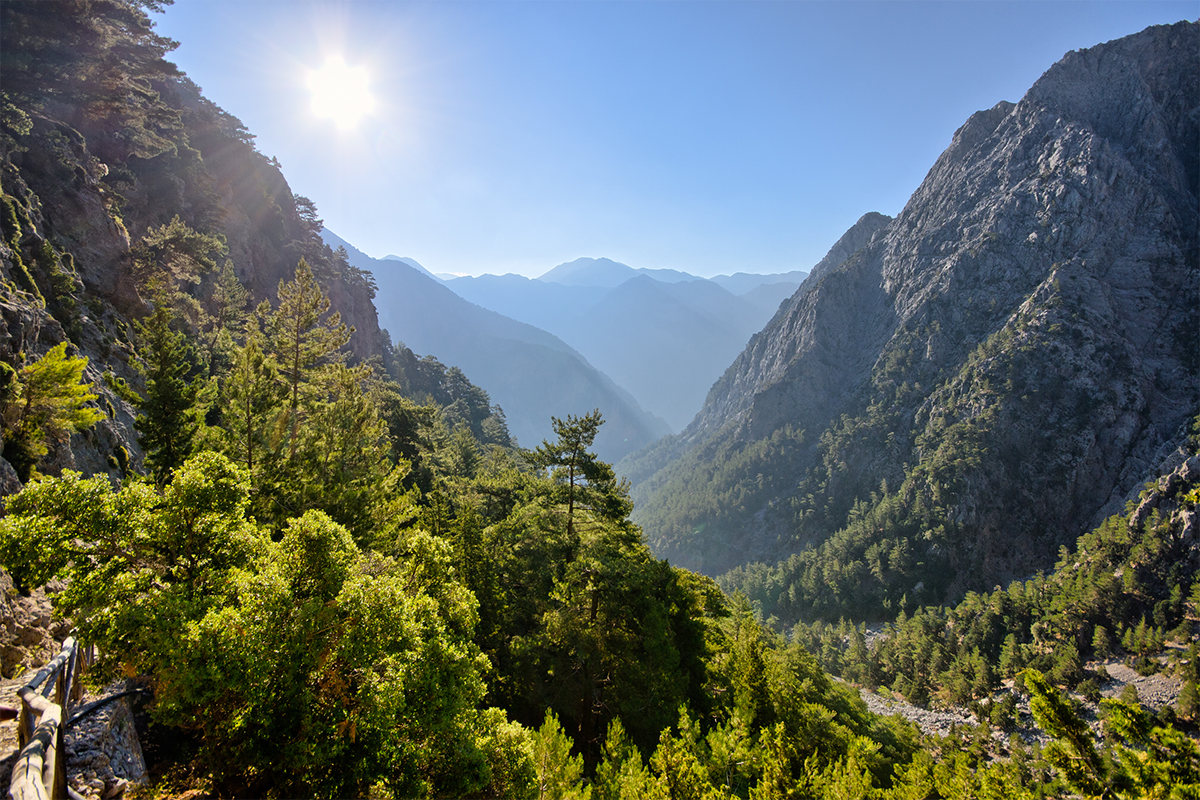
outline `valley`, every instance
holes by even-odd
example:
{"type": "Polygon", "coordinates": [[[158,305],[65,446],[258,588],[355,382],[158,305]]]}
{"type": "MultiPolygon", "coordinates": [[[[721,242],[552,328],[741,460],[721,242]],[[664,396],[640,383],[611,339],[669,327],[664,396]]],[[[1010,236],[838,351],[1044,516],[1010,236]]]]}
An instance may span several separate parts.
{"type": "Polygon", "coordinates": [[[1019,98],[969,116],[899,214],[863,213],[810,269],[711,276],[585,257],[526,275],[450,277],[407,257],[372,258],[330,229],[246,128],[166,58],[175,44],[154,32],[155,2],[0,4],[0,278],[0,587],[0,673],[8,683],[43,663],[70,630],[101,653],[88,685],[144,688],[137,733],[152,742],[141,787],[112,771],[73,784],[90,797],[163,797],[868,798],[1187,796],[1200,790],[1200,121],[1200,22],[1159,25],[1064,55],[1019,98]]]}

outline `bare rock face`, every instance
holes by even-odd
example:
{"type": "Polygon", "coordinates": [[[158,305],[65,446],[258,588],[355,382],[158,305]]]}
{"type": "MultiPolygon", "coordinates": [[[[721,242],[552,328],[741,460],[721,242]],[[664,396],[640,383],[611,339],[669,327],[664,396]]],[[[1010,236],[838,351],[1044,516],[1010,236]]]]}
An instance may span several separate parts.
{"type": "Polygon", "coordinates": [[[813,286],[827,274],[838,267],[857,252],[865,247],[893,221],[892,217],[876,212],[869,212],[861,217],[831,248],[818,264],[813,267],[804,283],[813,286]]]}
{"type": "Polygon", "coordinates": [[[748,559],[776,559],[829,535],[884,480],[923,507],[941,509],[949,534],[916,542],[917,558],[940,564],[956,577],[941,587],[950,593],[995,583],[1046,566],[1060,543],[1072,541],[1188,448],[1187,423],[1200,407],[1200,74],[1195,70],[1200,24],[1183,22],[1070,54],[1044,74],[1019,103],[1001,103],[964,123],[897,219],[874,229],[863,247],[832,270],[816,271],[714,386],[705,407],[673,447],[746,451],[786,429],[805,431],[803,449],[790,454],[772,492],[749,493],[751,502],[664,531],[655,529],[657,487],[690,481],[669,465],[635,490],[641,520],[662,556],[715,573],[748,559]]]}
{"type": "Polygon", "coordinates": [[[11,679],[28,667],[41,665],[59,649],[62,640],[69,636],[70,624],[54,618],[50,596],[64,587],[56,582],[26,594],[19,592],[8,573],[0,567],[0,676],[11,679]]]}
{"type": "Polygon", "coordinates": [[[130,235],[119,218],[109,213],[99,179],[107,168],[91,153],[83,136],[70,126],[49,117],[33,116],[33,129],[27,147],[11,156],[15,167],[6,177],[19,183],[18,195],[33,193],[36,200],[28,204],[33,230],[26,233],[41,237],[52,228],[59,249],[71,253],[84,286],[91,295],[104,298],[123,310],[132,312],[144,307],[129,270],[130,235]]]}

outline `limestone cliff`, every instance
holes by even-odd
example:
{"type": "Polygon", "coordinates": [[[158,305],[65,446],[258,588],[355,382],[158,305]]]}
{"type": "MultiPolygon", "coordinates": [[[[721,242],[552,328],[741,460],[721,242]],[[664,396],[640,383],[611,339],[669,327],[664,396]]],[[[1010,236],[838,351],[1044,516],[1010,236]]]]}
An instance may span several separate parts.
{"type": "Polygon", "coordinates": [[[921,582],[924,601],[1046,567],[1060,543],[1072,541],[1187,449],[1187,425],[1199,407],[1200,122],[1200,24],[1183,22],[1070,54],[1046,72],[1023,99],[974,114],[960,129],[898,217],[830,257],[842,263],[813,273],[714,386],[705,407],[682,435],[624,466],[637,480],[638,517],[663,556],[714,573],[754,559],[777,559],[824,540],[847,523],[857,501],[878,504],[885,480],[906,510],[914,567],[896,576],[896,596],[921,582]],[[727,464],[702,466],[718,453],[727,464]],[[725,499],[691,503],[706,494],[725,499]]]}

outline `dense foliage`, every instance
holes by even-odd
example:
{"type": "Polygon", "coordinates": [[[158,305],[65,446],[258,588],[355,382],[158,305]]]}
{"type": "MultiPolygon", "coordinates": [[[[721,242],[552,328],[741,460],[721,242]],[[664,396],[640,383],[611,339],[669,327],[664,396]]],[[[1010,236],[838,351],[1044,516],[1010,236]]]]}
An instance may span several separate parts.
{"type": "MultiPolygon", "coordinates": [[[[902,605],[898,616],[868,648],[865,624],[816,622],[796,624],[794,635],[822,658],[825,669],[871,686],[887,685],[919,704],[934,698],[960,705],[991,696],[1001,683],[1031,665],[1047,673],[1059,685],[1091,692],[1105,679],[1084,669],[1085,662],[1124,655],[1145,671],[1154,669],[1151,658],[1169,640],[1185,646],[1192,640],[1192,620],[1200,615],[1200,582],[1196,582],[1189,525],[1199,497],[1196,481],[1174,473],[1143,492],[1142,500],[1080,539],[1072,551],[1064,547],[1055,571],[984,594],[970,593],[955,607],[902,605]]],[[[733,572],[721,580],[726,587],[744,592],[767,617],[787,616],[796,608],[782,586],[787,585],[787,568],[768,569],[760,565],[733,572]]]]}
{"type": "MultiPolygon", "coordinates": [[[[598,412],[552,420],[556,439],[522,450],[509,436],[502,412],[461,371],[388,342],[374,349],[337,312],[373,296],[372,280],[320,242],[316,205],[289,192],[277,165],[254,150],[251,135],[162,59],[172,44],[152,33],[150,0],[1,3],[3,222],[4,297],[57,321],[67,342],[7,356],[0,378],[4,453],[26,487],[8,500],[0,527],[0,561],[22,589],[62,577],[57,607],[102,654],[101,673],[133,675],[154,690],[152,716],[190,741],[194,783],[221,795],[701,798],[1040,796],[1056,791],[1148,792],[1196,782],[1195,746],[1131,706],[1113,706],[1117,745],[1101,756],[1051,688],[1029,672],[1035,714],[1060,745],[1041,756],[1018,748],[1000,765],[960,741],[924,742],[910,725],[870,714],[854,688],[829,676],[840,641],[809,653],[813,632],[784,639],[758,620],[809,592],[823,617],[850,606],[862,588],[835,571],[802,591],[769,575],[730,598],[712,580],[655,558],[634,521],[628,485],[590,450],[603,420],[598,412]],[[48,457],[68,436],[133,411],[139,447],[112,446],[107,476],[55,469],[48,457]],[[86,299],[74,257],[102,240],[114,249],[111,293],[86,299]],[[97,199],[103,226],[71,228],[63,211],[67,196],[97,199]]],[[[922,610],[894,626],[890,646],[924,647],[928,619],[941,623],[942,645],[978,666],[1001,624],[1031,625],[1011,669],[1038,663],[1048,642],[1096,639],[1101,628],[1135,644],[1187,619],[1191,577],[1172,574],[1170,521],[1162,514],[1099,534],[1087,551],[1105,554],[1077,585],[1098,587],[1117,562],[1134,578],[1103,596],[1112,608],[1069,606],[1067,569],[1008,600],[972,596],[970,608],[922,610]],[[996,602],[1009,616],[971,627],[996,602]],[[1170,585],[1167,605],[1147,604],[1160,585],[1170,585]]],[[[942,500],[911,512],[908,489],[894,496],[885,488],[852,513],[851,545],[870,551],[869,529],[888,527],[863,568],[882,585],[861,607],[886,606],[898,587],[919,578],[910,537],[931,530],[942,500]]],[[[679,488],[710,509],[749,509],[805,443],[804,432],[788,429],[759,444],[717,453],[707,484],[679,488]],[[741,480],[730,465],[762,472],[762,479],[741,480]]],[[[873,682],[915,680],[932,667],[878,650],[873,682]]]]}
{"type": "MultiPolygon", "coordinates": [[[[144,675],[155,691],[155,719],[195,732],[199,767],[224,792],[354,795],[376,786],[398,796],[433,794],[524,796],[537,781],[627,781],[624,795],[662,792],[675,781],[721,781],[743,794],[765,779],[819,782],[849,752],[881,782],[914,747],[913,733],[873,719],[849,690],[833,685],[803,650],[773,639],[742,606],[733,613],[713,582],[654,559],[631,521],[627,486],[589,450],[602,420],[599,413],[553,421],[558,438],[529,452],[476,438],[472,418],[491,405],[455,371],[420,362],[429,397],[458,395],[448,406],[418,406],[388,375],[345,363],[345,335],[303,260],[294,277],[251,313],[233,308],[227,358],[214,366],[191,343],[203,334],[163,303],[140,326],[141,386],[108,380],[135,404],[150,480],[130,476],[118,491],[108,479],[72,473],[32,483],[11,501],[0,529],[0,559],[22,586],[62,576],[71,586],[56,601],[105,656],[105,669],[144,675]],[[750,756],[768,739],[776,743],[773,757],[760,763],[750,756]],[[426,477],[418,481],[404,452],[417,453],[426,477]],[[446,423],[465,407],[467,416],[449,433],[446,423]]],[[[74,394],[87,398],[76,369],[74,394]]]]}

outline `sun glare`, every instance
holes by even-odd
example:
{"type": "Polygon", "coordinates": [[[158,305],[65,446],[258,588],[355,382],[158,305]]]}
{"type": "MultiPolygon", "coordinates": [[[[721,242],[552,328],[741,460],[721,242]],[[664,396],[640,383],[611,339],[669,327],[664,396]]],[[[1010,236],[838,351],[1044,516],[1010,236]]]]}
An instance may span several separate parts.
{"type": "Polygon", "coordinates": [[[331,119],[341,128],[353,128],[374,106],[374,100],[369,91],[367,70],[363,67],[349,67],[340,57],[330,57],[321,69],[310,71],[307,84],[312,94],[312,109],[317,116],[331,119]]]}

